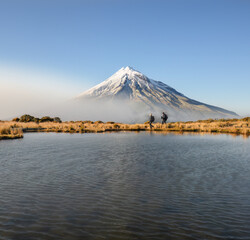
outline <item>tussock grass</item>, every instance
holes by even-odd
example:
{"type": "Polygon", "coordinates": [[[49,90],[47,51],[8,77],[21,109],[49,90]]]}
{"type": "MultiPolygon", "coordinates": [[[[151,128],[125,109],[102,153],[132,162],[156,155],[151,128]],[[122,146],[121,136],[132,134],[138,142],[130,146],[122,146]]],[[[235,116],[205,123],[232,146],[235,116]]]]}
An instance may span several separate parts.
{"type": "Polygon", "coordinates": [[[4,124],[0,123],[0,140],[5,139],[14,139],[21,138],[23,137],[23,133],[22,128],[18,127],[17,127],[14,125],[4,124]]]}
{"type": "MultiPolygon", "coordinates": [[[[93,122],[89,120],[87,121],[74,121],[58,123],[59,122],[25,122],[3,121],[0,122],[0,136],[10,136],[14,138],[23,136],[21,132],[53,132],[76,133],[92,133],[118,131],[151,131],[148,122],[140,124],[127,124],[111,122],[105,122],[99,121],[93,122]]],[[[158,123],[154,123],[152,131],[165,132],[178,132],[180,133],[185,132],[208,133],[219,133],[242,134],[246,136],[250,135],[250,116],[242,119],[222,119],[216,120],[212,119],[204,120],[200,120],[195,122],[191,121],[185,122],[173,122],[164,124],[158,123]]]]}

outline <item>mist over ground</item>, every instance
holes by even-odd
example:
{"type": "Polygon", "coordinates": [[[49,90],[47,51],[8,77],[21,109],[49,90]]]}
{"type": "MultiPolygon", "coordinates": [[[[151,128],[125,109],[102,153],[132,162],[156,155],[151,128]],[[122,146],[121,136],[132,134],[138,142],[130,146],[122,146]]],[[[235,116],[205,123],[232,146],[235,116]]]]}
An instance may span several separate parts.
{"type": "Polygon", "coordinates": [[[32,89],[28,86],[24,84],[3,85],[1,83],[0,94],[0,120],[10,120],[16,117],[18,117],[24,114],[29,114],[39,118],[44,116],[59,117],[64,121],[73,121],[88,120],[95,121],[100,120],[105,122],[108,121],[112,121],[124,123],[143,123],[148,121],[150,112],[154,115],[156,121],[161,122],[160,118],[163,111],[167,113],[169,117],[168,121],[186,121],[211,118],[222,118],[224,116],[198,115],[194,112],[176,111],[165,106],[160,106],[157,108],[153,108],[149,106],[134,102],[118,101],[89,101],[91,100],[76,101],[68,96],[52,90],[50,92],[38,87],[32,89]]]}
{"type": "MultiPolygon", "coordinates": [[[[0,117],[1,120],[10,120],[16,117],[19,117],[24,114],[28,114],[40,118],[44,116],[56,117],[60,117],[62,121],[82,121],[87,120],[96,121],[100,120],[104,122],[111,121],[123,123],[143,123],[149,120],[149,116],[152,112],[155,118],[155,122],[161,122],[161,116],[163,111],[168,114],[168,122],[177,121],[191,121],[213,117],[210,115],[198,115],[194,112],[177,111],[177,112],[172,109],[165,107],[152,108],[143,104],[134,102],[113,101],[92,101],[94,100],[77,101],[73,99],[67,100],[60,99],[55,99],[47,97],[46,100],[32,96],[27,94],[25,98],[20,98],[20,101],[10,100],[7,105],[3,105],[0,117]]],[[[214,118],[223,118],[218,116],[214,116],[214,118]]]]}
{"type": "Polygon", "coordinates": [[[125,123],[143,123],[149,120],[149,114],[152,113],[155,117],[156,121],[160,121],[160,118],[162,111],[158,110],[158,111],[135,104],[128,104],[121,102],[88,101],[82,102],[72,100],[59,99],[55,99],[51,97],[41,98],[28,93],[23,95],[23,93],[19,95],[20,100],[15,98],[12,99],[8,97],[8,103],[2,101],[3,95],[0,98],[0,105],[1,109],[0,116],[0,120],[10,120],[16,117],[20,117],[21,115],[28,114],[40,118],[44,116],[59,117],[64,121],[80,121],[87,120],[96,121],[100,120],[105,122],[110,121],[125,123]]]}
{"type": "Polygon", "coordinates": [[[85,87],[72,85],[70,79],[62,78],[59,76],[33,71],[16,68],[11,68],[4,66],[0,66],[0,120],[10,120],[25,114],[29,114],[40,118],[44,116],[59,117],[64,121],[90,120],[95,121],[99,120],[104,121],[112,121],[126,123],[142,123],[148,121],[150,112],[155,116],[156,121],[161,122],[160,117],[163,111],[167,113],[169,117],[168,121],[186,121],[210,118],[211,117],[218,118],[218,116],[201,115],[197,116],[195,112],[175,111],[165,106],[161,106],[154,108],[141,103],[125,101],[92,101],[86,100],[80,101],[76,101],[73,97],[78,95],[85,87]]]}
{"type": "MultiPolygon", "coordinates": [[[[150,113],[156,114],[156,113],[144,107],[144,109],[136,104],[127,104],[123,102],[88,101],[80,102],[72,100],[68,100],[61,104],[56,104],[52,106],[52,105],[47,109],[47,113],[53,116],[58,116],[64,121],[80,121],[87,120],[96,121],[100,120],[105,122],[110,121],[118,122],[123,123],[143,123],[148,121],[150,113]]],[[[157,118],[160,122],[160,116],[160,112],[156,115],[159,115],[157,118]]]]}

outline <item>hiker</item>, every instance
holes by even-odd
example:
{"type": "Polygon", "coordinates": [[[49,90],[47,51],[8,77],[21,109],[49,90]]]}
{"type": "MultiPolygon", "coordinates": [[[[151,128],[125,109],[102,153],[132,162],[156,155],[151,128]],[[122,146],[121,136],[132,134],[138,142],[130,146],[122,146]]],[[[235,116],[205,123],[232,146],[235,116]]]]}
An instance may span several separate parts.
{"type": "Polygon", "coordinates": [[[166,124],[166,122],[168,118],[167,114],[163,112],[161,117],[162,121],[162,124],[166,124]]]}
{"type": "Polygon", "coordinates": [[[150,129],[152,129],[153,125],[152,124],[155,120],[154,116],[152,114],[151,112],[149,120],[150,129]]]}

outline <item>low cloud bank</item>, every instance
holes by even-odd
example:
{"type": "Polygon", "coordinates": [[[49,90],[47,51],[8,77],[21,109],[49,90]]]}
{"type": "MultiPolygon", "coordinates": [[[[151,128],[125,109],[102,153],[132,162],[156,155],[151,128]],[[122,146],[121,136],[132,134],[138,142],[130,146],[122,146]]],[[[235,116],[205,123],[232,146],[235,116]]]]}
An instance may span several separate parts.
{"type": "Polygon", "coordinates": [[[77,121],[88,120],[95,121],[100,120],[105,122],[112,121],[123,123],[143,123],[149,120],[149,114],[152,113],[155,117],[156,122],[161,122],[161,115],[163,111],[167,113],[169,117],[168,121],[186,121],[213,118],[226,118],[225,116],[215,115],[196,112],[170,109],[166,107],[151,108],[146,105],[136,103],[117,101],[113,102],[95,101],[80,101],[70,100],[66,101],[61,99],[60,100],[47,97],[46,100],[32,96],[27,94],[25,99],[21,97],[19,101],[9,99],[7,105],[2,104],[0,119],[3,120],[9,120],[15,117],[18,117],[24,114],[29,114],[40,118],[44,116],[59,117],[64,121],[77,121]],[[4,111],[9,115],[3,115],[4,111]]]}
{"type": "Polygon", "coordinates": [[[78,93],[79,89],[76,86],[72,87],[71,81],[61,80],[56,76],[22,70],[8,68],[0,66],[0,120],[8,120],[25,114],[29,114],[40,118],[44,116],[59,117],[64,121],[76,120],[109,121],[128,123],[142,123],[148,121],[150,112],[155,116],[156,121],[161,121],[160,117],[163,111],[167,113],[169,117],[168,121],[185,121],[212,118],[222,118],[226,116],[214,115],[210,113],[197,113],[197,111],[187,111],[180,109],[172,109],[165,106],[160,106],[153,109],[146,104],[129,101],[95,101],[86,99],[81,101],[67,100],[78,93]]]}

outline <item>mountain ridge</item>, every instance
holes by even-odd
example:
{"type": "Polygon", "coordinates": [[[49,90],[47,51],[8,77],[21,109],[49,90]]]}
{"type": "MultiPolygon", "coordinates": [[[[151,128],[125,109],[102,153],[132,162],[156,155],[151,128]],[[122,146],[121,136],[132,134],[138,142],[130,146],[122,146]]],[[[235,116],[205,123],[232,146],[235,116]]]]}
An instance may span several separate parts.
{"type": "Polygon", "coordinates": [[[137,105],[136,111],[133,107],[131,108],[136,112],[138,111],[151,112],[167,111],[175,119],[182,119],[193,120],[209,118],[222,118],[237,117],[238,115],[231,111],[222,108],[197,101],[188,97],[166,84],[152,79],[131,67],[127,66],[120,69],[110,77],[104,81],[77,96],[76,99],[80,101],[83,100],[92,100],[96,101],[101,100],[101,102],[109,101],[110,102],[122,102],[125,104],[137,105]]]}

